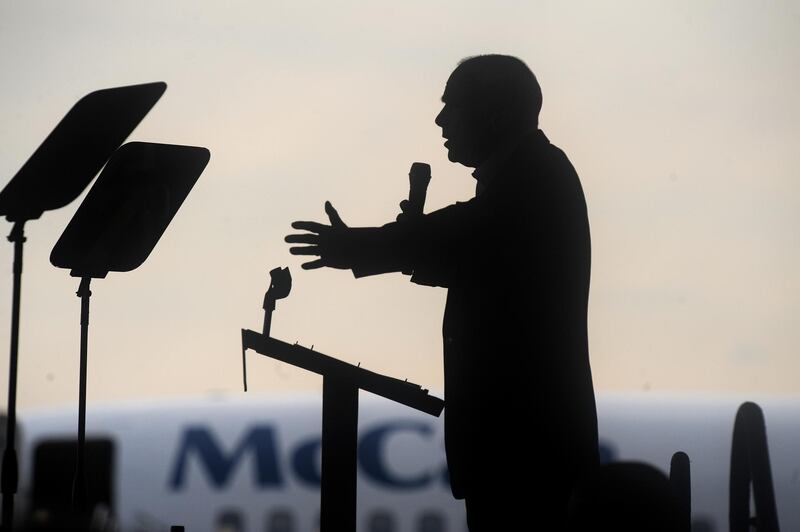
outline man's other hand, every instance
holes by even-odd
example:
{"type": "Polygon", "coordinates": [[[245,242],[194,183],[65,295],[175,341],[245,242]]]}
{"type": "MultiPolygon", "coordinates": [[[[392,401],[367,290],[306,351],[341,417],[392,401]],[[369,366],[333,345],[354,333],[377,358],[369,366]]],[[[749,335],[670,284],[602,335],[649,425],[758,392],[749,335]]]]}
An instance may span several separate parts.
{"type": "Polygon", "coordinates": [[[349,257],[348,235],[350,231],[330,202],[325,202],[325,211],[329,219],[330,225],[309,221],[297,221],[292,223],[292,228],[307,232],[298,234],[292,234],[285,237],[286,243],[301,244],[308,244],[303,246],[291,247],[289,252],[294,255],[312,255],[320,258],[302,264],[302,268],[307,270],[328,267],[342,269],[348,269],[352,267],[352,261],[349,257]]]}
{"type": "Polygon", "coordinates": [[[414,207],[409,200],[405,199],[398,204],[402,212],[397,215],[396,220],[397,222],[401,222],[410,220],[422,217],[424,215],[414,207]]]}

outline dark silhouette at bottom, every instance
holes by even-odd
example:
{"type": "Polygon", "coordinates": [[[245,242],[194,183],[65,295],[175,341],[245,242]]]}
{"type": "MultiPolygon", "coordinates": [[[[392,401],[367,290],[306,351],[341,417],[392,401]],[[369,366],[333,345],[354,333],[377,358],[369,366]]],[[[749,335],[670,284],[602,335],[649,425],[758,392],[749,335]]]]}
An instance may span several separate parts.
{"type": "Polygon", "coordinates": [[[577,484],[570,499],[567,528],[568,532],[608,531],[623,532],[676,532],[680,530],[680,505],[674,493],[669,479],[659,470],[647,464],[638,462],[619,462],[600,466],[593,475],[577,484]]]}

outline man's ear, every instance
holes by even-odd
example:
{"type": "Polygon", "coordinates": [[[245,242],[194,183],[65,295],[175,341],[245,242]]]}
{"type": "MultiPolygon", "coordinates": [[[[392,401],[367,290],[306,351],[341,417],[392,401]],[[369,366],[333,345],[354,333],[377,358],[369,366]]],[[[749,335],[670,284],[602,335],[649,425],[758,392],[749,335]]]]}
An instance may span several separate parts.
{"type": "Polygon", "coordinates": [[[491,131],[495,139],[509,134],[513,127],[514,118],[508,110],[497,110],[491,112],[488,118],[491,131]]]}

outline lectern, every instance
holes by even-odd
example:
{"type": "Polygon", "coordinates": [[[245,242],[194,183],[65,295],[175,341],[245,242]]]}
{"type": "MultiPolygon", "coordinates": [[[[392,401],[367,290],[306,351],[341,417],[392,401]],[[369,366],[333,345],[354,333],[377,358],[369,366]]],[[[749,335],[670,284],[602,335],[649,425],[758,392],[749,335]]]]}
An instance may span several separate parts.
{"type": "MultiPolygon", "coordinates": [[[[428,394],[427,390],[415,384],[375,373],[297,344],[286,343],[263,333],[242,329],[242,350],[251,349],[261,354],[319,374],[323,377],[321,493],[321,532],[356,532],[357,447],[358,391],[364,390],[438,417],[444,408],[444,401],[428,394]]],[[[273,307],[264,309],[270,313],[273,307]]]]}
{"type": "Polygon", "coordinates": [[[167,89],[164,82],[137,85],[99,90],[86,95],[74,105],[7,185],[0,193],[0,214],[14,224],[8,239],[14,245],[12,313],[6,440],[0,486],[3,496],[2,523],[5,530],[12,530],[14,507],[13,502],[17,487],[17,460],[15,447],[17,366],[22,264],[25,222],[39,218],[44,212],[62,207],[74,200],[85,188],[112,154],[129,135],[167,89]]]}
{"type": "Polygon", "coordinates": [[[85,423],[90,283],[92,278],[105,278],[110,271],[125,272],[135,269],[146,260],[207,164],[210,156],[206,148],[138,142],[132,142],[123,146],[113,155],[51,252],[50,260],[54,266],[70,269],[70,275],[81,279],[77,294],[81,299],[81,334],[77,464],[72,506],[80,514],[88,510],[85,473],[85,423]]]}

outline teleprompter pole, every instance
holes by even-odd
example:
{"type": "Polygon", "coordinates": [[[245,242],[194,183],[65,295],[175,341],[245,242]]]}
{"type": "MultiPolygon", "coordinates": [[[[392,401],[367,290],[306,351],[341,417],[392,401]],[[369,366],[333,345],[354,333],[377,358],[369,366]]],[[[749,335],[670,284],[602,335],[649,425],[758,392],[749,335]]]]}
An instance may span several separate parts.
{"type": "Polygon", "coordinates": [[[85,429],[86,407],[87,373],[88,343],[89,309],[89,304],[91,295],[90,286],[91,277],[83,277],[78,290],[76,294],[81,298],[81,310],[80,367],[79,394],[78,439],[77,445],[76,468],[73,486],[72,500],[74,512],[81,516],[85,516],[88,510],[87,505],[87,487],[85,467],[85,429]]]}
{"type": "Polygon", "coordinates": [[[3,530],[8,531],[13,530],[14,510],[14,498],[18,484],[18,461],[15,447],[16,433],[16,393],[21,289],[21,279],[23,263],[24,221],[20,221],[15,223],[7,239],[14,244],[11,343],[10,350],[8,396],[6,435],[6,446],[3,454],[2,469],[2,476],[0,480],[0,491],[2,491],[2,522],[3,530]]]}

